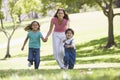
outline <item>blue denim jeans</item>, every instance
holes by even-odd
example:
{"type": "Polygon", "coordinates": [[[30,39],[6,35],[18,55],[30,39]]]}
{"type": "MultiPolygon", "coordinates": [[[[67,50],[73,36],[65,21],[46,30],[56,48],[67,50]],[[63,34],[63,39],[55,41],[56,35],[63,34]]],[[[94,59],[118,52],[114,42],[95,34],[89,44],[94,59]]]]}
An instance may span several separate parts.
{"type": "Polygon", "coordinates": [[[34,68],[37,69],[38,69],[40,61],[40,48],[29,48],[28,60],[32,65],[34,61],[34,68]]]}

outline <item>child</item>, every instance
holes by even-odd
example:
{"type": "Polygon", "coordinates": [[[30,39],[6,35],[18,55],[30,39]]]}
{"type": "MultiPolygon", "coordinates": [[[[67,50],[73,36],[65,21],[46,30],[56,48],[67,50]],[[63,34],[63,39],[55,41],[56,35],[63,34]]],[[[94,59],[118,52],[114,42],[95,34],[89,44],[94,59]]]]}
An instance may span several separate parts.
{"type": "Polygon", "coordinates": [[[65,68],[63,69],[73,69],[74,67],[75,62],[76,58],[76,51],[75,44],[73,39],[74,31],[72,29],[68,28],[65,32],[66,38],[64,41],[65,54],[64,58],[64,62],[65,68]]]}
{"type": "Polygon", "coordinates": [[[23,45],[23,48],[22,46],[21,50],[24,50],[24,47],[26,44],[29,38],[29,46],[28,61],[29,61],[28,65],[30,68],[31,64],[32,66],[34,61],[34,68],[37,69],[38,69],[40,61],[40,37],[44,43],[45,42],[48,40],[43,38],[45,37],[43,37],[41,32],[39,32],[40,28],[40,24],[36,21],[33,21],[31,24],[26,27],[25,26],[25,31],[28,31],[28,33],[23,45]]]}

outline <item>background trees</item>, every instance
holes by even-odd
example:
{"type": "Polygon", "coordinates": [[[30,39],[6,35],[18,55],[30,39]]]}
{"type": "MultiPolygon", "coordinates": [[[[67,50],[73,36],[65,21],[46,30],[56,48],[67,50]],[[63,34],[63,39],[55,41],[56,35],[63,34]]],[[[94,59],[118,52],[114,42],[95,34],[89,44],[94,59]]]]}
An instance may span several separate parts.
{"type": "Polygon", "coordinates": [[[3,3],[1,2],[4,0],[0,0],[0,16],[1,26],[0,31],[2,31],[4,33],[8,40],[7,50],[5,58],[9,57],[11,56],[9,50],[10,45],[10,41],[15,31],[18,27],[24,18],[21,18],[22,13],[23,14],[27,14],[30,20],[30,18],[34,19],[32,18],[38,18],[38,14],[39,15],[47,16],[45,15],[49,12],[47,11],[53,10],[53,11],[61,7],[65,9],[67,12],[72,13],[77,13],[81,10],[80,9],[84,7],[84,5],[91,6],[89,7],[94,7],[99,6],[102,10],[105,16],[107,17],[108,21],[108,40],[106,45],[105,48],[109,48],[114,45],[116,46],[116,44],[114,40],[114,29],[113,25],[114,17],[118,15],[120,15],[120,13],[114,13],[114,12],[113,8],[114,10],[115,4],[118,8],[119,6],[119,4],[120,0],[68,0],[70,1],[66,0],[47,0],[49,1],[41,0],[9,0],[8,6],[8,10],[13,24],[11,28],[12,29],[11,33],[8,32],[6,26],[5,28],[3,23],[4,15],[4,14],[2,10],[2,6],[5,6],[1,4],[3,3]],[[30,13],[32,14],[29,14],[30,13]]]}
{"type": "Polygon", "coordinates": [[[114,40],[114,33],[113,20],[115,16],[120,15],[120,13],[114,13],[114,9],[113,11],[114,7],[114,2],[118,1],[116,0],[90,0],[92,1],[87,0],[83,0],[83,2],[89,6],[93,6],[98,5],[102,10],[104,14],[108,19],[108,40],[106,45],[105,48],[109,48],[113,46],[113,45],[117,46],[117,45],[114,40]]]}

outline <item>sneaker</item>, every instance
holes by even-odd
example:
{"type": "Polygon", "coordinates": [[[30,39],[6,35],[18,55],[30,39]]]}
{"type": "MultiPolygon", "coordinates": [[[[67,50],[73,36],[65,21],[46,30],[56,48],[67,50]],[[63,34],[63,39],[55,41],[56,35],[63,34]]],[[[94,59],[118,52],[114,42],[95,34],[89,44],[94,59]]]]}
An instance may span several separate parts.
{"type": "Polygon", "coordinates": [[[66,70],[69,68],[66,66],[62,67],[60,68],[66,70]]]}
{"type": "Polygon", "coordinates": [[[28,64],[28,67],[31,67],[32,65],[30,61],[28,64]]]}

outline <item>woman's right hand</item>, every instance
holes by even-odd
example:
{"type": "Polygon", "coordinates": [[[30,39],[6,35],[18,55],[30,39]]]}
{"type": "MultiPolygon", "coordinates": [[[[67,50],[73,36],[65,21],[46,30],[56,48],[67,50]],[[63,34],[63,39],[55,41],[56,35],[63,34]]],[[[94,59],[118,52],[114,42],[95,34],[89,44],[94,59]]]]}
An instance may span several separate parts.
{"type": "Polygon", "coordinates": [[[22,47],[21,49],[23,52],[24,48],[24,47],[22,47]]]}

